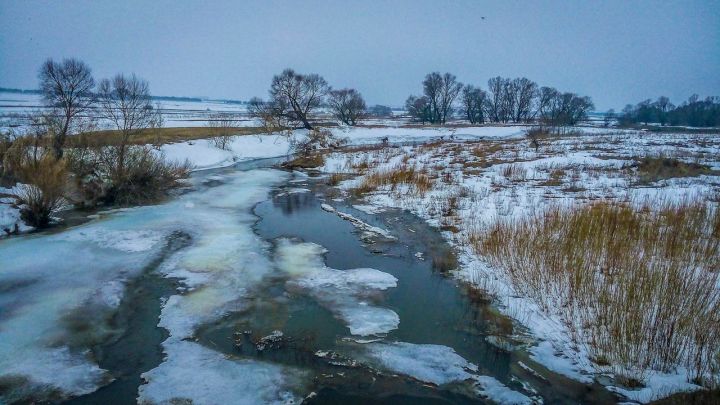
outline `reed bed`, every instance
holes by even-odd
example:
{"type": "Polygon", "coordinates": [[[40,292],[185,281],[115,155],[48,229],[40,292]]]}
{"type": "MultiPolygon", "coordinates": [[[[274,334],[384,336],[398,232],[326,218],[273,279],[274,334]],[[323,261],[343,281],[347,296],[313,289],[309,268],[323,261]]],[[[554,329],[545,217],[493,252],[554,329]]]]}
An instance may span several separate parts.
{"type": "Polygon", "coordinates": [[[642,381],[646,369],[668,372],[682,366],[690,371],[695,382],[717,387],[720,368],[720,210],[701,200],[679,203],[631,204],[602,201],[579,207],[555,207],[523,220],[500,220],[489,226],[471,231],[469,240],[476,252],[507,273],[518,293],[530,297],[549,313],[557,314],[569,328],[576,342],[585,346],[598,367],[614,372],[627,381],[642,381]]]}

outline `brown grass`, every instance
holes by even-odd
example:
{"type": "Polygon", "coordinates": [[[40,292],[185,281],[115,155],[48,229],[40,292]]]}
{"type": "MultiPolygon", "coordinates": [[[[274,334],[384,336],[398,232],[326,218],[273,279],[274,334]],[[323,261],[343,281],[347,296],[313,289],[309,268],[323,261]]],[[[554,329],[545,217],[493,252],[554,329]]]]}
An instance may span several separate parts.
{"type": "MultiPolygon", "coordinates": [[[[184,128],[149,128],[140,130],[136,133],[131,135],[129,140],[129,144],[138,145],[153,144],[157,145],[162,144],[196,140],[209,138],[227,136],[227,131],[223,128],[199,127],[186,127],[184,128]]],[[[122,135],[119,131],[113,130],[104,130],[85,133],[69,137],[66,146],[71,148],[81,146],[87,146],[92,147],[117,145],[121,143],[122,135]]],[[[262,133],[262,129],[258,127],[241,127],[233,129],[232,135],[256,135],[262,133]]]]}
{"type": "Polygon", "coordinates": [[[19,194],[20,201],[23,205],[20,211],[22,220],[29,225],[39,228],[48,227],[52,216],[62,205],[67,179],[66,163],[62,160],[58,161],[50,156],[46,156],[33,165],[24,167],[21,175],[24,182],[29,183],[24,185],[19,194]]]}
{"type": "Polygon", "coordinates": [[[491,263],[507,272],[518,292],[535,300],[549,313],[558,313],[574,334],[576,342],[587,345],[592,356],[609,363],[612,370],[630,379],[643,379],[642,371],[649,368],[667,372],[679,365],[692,370],[696,381],[712,385],[707,378],[720,372],[720,229],[720,209],[708,207],[703,200],[679,204],[659,203],[637,207],[620,203],[600,202],[579,208],[554,208],[541,215],[520,221],[499,221],[486,229],[473,232],[469,239],[475,249],[491,263]]]}
{"type": "Polygon", "coordinates": [[[356,195],[361,195],[375,190],[382,186],[390,186],[391,191],[395,191],[398,185],[410,185],[414,191],[420,195],[424,195],[432,186],[432,182],[429,176],[424,172],[418,171],[413,167],[402,165],[394,169],[387,171],[378,171],[367,174],[363,179],[360,185],[353,190],[356,195]]]}
{"type": "Polygon", "coordinates": [[[708,166],[696,163],[686,163],[677,159],[660,156],[658,157],[644,157],[637,162],[637,167],[639,179],[641,183],[649,183],[664,179],[683,177],[692,177],[702,175],[720,174],[712,169],[708,166]]]}

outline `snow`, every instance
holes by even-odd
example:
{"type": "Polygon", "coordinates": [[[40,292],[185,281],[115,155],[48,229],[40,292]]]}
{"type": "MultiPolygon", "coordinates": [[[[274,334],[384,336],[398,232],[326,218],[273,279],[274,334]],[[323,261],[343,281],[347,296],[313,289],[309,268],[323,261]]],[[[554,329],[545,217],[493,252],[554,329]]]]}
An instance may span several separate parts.
{"type": "Polygon", "coordinates": [[[419,380],[439,385],[457,381],[463,381],[471,378],[471,372],[476,371],[477,367],[460,356],[451,348],[446,346],[429,344],[415,344],[403,342],[391,342],[387,343],[374,343],[366,345],[366,353],[369,358],[385,368],[394,372],[410,376],[419,380]]]}
{"type": "MultiPolygon", "coordinates": [[[[169,160],[181,162],[188,160],[198,170],[229,166],[237,162],[257,158],[266,158],[283,156],[289,154],[290,138],[298,139],[306,136],[307,130],[295,130],[290,137],[281,134],[233,136],[229,146],[229,150],[222,150],[214,146],[210,140],[196,140],[162,145],[160,149],[169,160]]],[[[350,145],[360,145],[379,144],[383,138],[387,137],[390,143],[423,142],[444,138],[449,139],[451,135],[458,140],[473,140],[491,138],[518,138],[523,137],[527,127],[519,126],[489,126],[484,127],[450,128],[434,128],[412,127],[405,128],[389,127],[372,128],[356,127],[338,127],[330,130],[335,136],[348,139],[350,145]]]]}
{"type": "Polygon", "coordinates": [[[34,228],[26,225],[20,218],[20,209],[14,206],[17,202],[16,197],[25,185],[18,182],[16,185],[10,188],[0,187],[0,195],[7,195],[0,198],[0,238],[6,236],[6,232],[4,230],[6,229],[12,232],[17,224],[18,227],[18,231],[22,233],[34,229],[34,228]]]}
{"type": "Polygon", "coordinates": [[[169,331],[170,336],[163,344],[166,360],[159,366],[143,375],[147,383],[140,388],[140,400],[152,403],[170,403],[172,398],[181,397],[200,404],[248,403],[292,403],[298,401],[290,389],[298,385],[302,374],[297,371],[259,361],[231,359],[197,344],[183,340],[192,337],[198,325],[217,319],[230,312],[242,310],[256,287],[273,269],[267,253],[268,246],[252,232],[252,226],[256,220],[250,211],[255,204],[267,197],[271,187],[279,184],[287,178],[287,173],[271,170],[256,170],[228,175],[224,180],[224,186],[181,197],[176,205],[184,207],[181,222],[192,227],[193,244],[162,264],[160,271],[170,277],[179,277],[188,288],[169,298],[162,307],[159,325],[169,331]]]}
{"type": "Polygon", "coordinates": [[[491,138],[515,138],[524,136],[528,128],[524,126],[489,126],[485,127],[383,127],[379,128],[353,127],[337,127],[332,130],[334,135],[348,138],[351,145],[357,145],[378,143],[383,138],[387,137],[389,143],[420,142],[443,138],[448,139],[452,136],[456,140],[491,138]]]}
{"type": "Polygon", "coordinates": [[[667,396],[673,393],[680,392],[695,391],[701,389],[700,387],[687,381],[684,376],[690,374],[685,371],[674,374],[668,374],[656,372],[651,372],[646,378],[646,382],[645,387],[638,389],[628,389],[612,386],[607,389],[625,396],[627,399],[643,403],[647,403],[667,396]]]}
{"type": "Polygon", "coordinates": [[[147,383],[139,387],[139,402],[150,404],[170,404],[179,403],[183,400],[196,404],[218,405],[231,404],[286,404],[299,403],[300,399],[293,393],[292,388],[297,385],[301,374],[295,370],[291,371],[282,366],[256,361],[231,358],[193,342],[182,341],[166,347],[167,360],[158,367],[141,375],[147,383]]]}
{"type": "Polygon", "coordinates": [[[368,302],[372,293],[396,287],[397,279],[390,274],[369,268],[342,270],[333,269],[325,266],[322,256],[325,252],[325,248],[313,243],[301,243],[282,238],[277,243],[275,254],[275,262],[279,269],[292,277],[288,282],[288,286],[306,293],[311,296],[346,323],[352,335],[361,336],[384,334],[397,328],[399,324],[399,316],[391,309],[375,306],[368,302]]]}
{"type": "Polygon", "coordinates": [[[415,344],[403,342],[384,342],[382,343],[372,343],[365,345],[365,355],[373,362],[383,368],[393,372],[406,375],[424,382],[441,385],[457,382],[465,382],[473,386],[478,394],[500,404],[532,404],[533,400],[521,393],[509,388],[496,379],[490,376],[478,375],[478,367],[457,354],[452,348],[446,346],[430,344],[415,344]]]}
{"type": "Polygon", "coordinates": [[[325,211],[337,214],[341,218],[352,223],[356,227],[372,235],[378,235],[383,237],[387,239],[395,239],[395,237],[390,234],[390,232],[385,229],[373,226],[357,218],[350,214],[338,211],[333,207],[328,204],[324,203],[321,205],[321,209],[325,210],[325,211]]]}
{"type": "MultiPolygon", "coordinates": [[[[524,142],[495,128],[497,136],[508,135],[501,143],[445,143],[435,146],[414,146],[329,154],[321,171],[327,173],[354,173],[357,166],[370,167],[362,175],[396,169],[404,165],[426,171],[433,182],[433,189],[423,194],[415,192],[411,185],[401,184],[382,187],[364,196],[360,210],[371,214],[389,207],[409,210],[434,226],[452,225],[458,227],[459,233],[443,232],[444,237],[458,250],[461,266],[456,276],[492,293],[500,310],[524,325],[537,342],[529,349],[532,358],[553,371],[583,382],[592,382],[594,374],[600,372],[590,360],[587,345],[572,343],[572,333],[551,304],[535,301],[518,293],[507,274],[490,266],[470,248],[467,241],[472,232],[498,220],[509,221],[540,214],[546,207],[585,204],[588,200],[608,199],[639,204],[656,201],[678,202],[693,196],[710,197],[716,193],[717,176],[702,176],[691,178],[675,178],[641,186],[632,177],[633,170],[630,166],[637,156],[660,154],[688,161],[696,160],[711,167],[720,167],[720,148],[715,135],[655,134],[631,132],[604,134],[602,128],[582,128],[583,135],[546,140],[538,153],[524,142]],[[555,169],[564,174],[557,186],[544,184],[555,169]],[[475,153],[473,148],[496,145],[503,147],[495,151],[475,153]],[[518,176],[506,177],[503,169],[511,166],[517,168],[518,176]],[[457,206],[450,215],[446,215],[450,198],[457,200],[457,206]],[[491,166],[467,164],[479,161],[482,155],[491,166]]],[[[651,376],[646,382],[648,391],[684,390],[695,386],[687,382],[687,374],[680,370],[669,378],[673,383],[651,376]]],[[[363,176],[341,182],[338,186],[345,196],[362,181],[363,176]]],[[[632,392],[629,396],[645,403],[647,396],[632,392]]]]}
{"type": "Polygon", "coordinates": [[[103,248],[109,248],[127,252],[143,252],[151,250],[167,237],[164,233],[151,230],[114,230],[99,228],[92,228],[88,229],[82,229],[69,234],[61,233],[55,238],[79,243],[86,242],[94,243],[103,248]]]}
{"type": "Polygon", "coordinates": [[[476,380],[479,394],[490,399],[498,404],[515,405],[533,404],[537,402],[523,394],[510,389],[506,386],[494,378],[489,376],[477,376],[473,378],[476,380]]]}
{"type": "Polygon", "coordinates": [[[289,150],[289,144],[287,138],[279,135],[244,135],[242,136],[233,136],[228,146],[229,150],[223,150],[214,146],[210,140],[196,140],[162,145],[160,149],[168,161],[183,162],[187,160],[198,170],[229,166],[235,163],[252,159],[285,156],[289,150]]]}
{"type": "MultiPolygon", "coordinates": [[[[30,384],[41,384],[54,387],[66,394],[75,395],[90,392],[106,382],[108,377],[84,351],[70,349],[64,345],[73,335],[63,320],[67,315],[111,311],[118,306],[124,279],[136,275],[152,257],[156,247],[141,251],[106,249],[101,244],[85,238],[79,233],[121,231],[142,224],[141,216],[149,210],[137,210],[130,213],[119,213],[111,219],[96,221],[65,231],[62,237],[51,235],[38,235],[7,239],[0,244],[0,256],[3,260],[0,275],[0,307],[4,310],[0,321],[0,377],[16,375],[28,378],[30,384]]],[[[105,325],[95,324],[95,331],[101,331],[105,325]]]]}
{"type": "MultiPolygon", "coordinates": [[[[223,176],[226,186],[210,188],[185,194],[164,204],[101,213],[91,222],[54,234],[40,234],[4,240],[0,245],[3,270],[0,274],[0,308],[4,309],[0,322],[0,377],[15,375],[27,377],[30,384],[44,384],[56,388],[66,395],[76,395],[92,391],[107,382],[108,375],[83,350],[70,350],[65,346],[75,332],[68,330],[63,320],[67,315],[114,311],[121,300],[125,281],[138,275],[166,244],[167,237],[179,231],[191,236],[192,244],[164,261],[158,270],[169,277],[179,277],[188,288],[169,298],[162,309],[160,325],[168,329],[171,337],[163,344],[168,360],[182,362],[182,350],[174,350],[174,345],[191,336],[197,325],[243,307],[243,300],[272,268],[267,253],[268,246],[253,233],[252,226],[257,219],[250,211],[256,203],[266,198],[271,188],[288,178],[286,173],[273,170],[256,170],[223,176]]],[[[158,375],[153,381],[170,389],[174,389],[158,375]]],[[[102,331],[103,325],[95,324],[93,329],[102,331]]]]}

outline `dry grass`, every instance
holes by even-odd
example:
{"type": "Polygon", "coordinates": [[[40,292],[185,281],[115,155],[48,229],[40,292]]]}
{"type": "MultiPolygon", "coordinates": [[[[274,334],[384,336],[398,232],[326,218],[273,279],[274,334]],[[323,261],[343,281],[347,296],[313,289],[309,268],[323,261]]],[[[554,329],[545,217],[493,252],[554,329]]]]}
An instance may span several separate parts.
{"type": "Polygon", "coordinates": [[[657,157],[645,157],[639,160],[637,164],[638,175],[640,183],[649,183],[664,179],[680,177],[692,177],[702,175],[707,175],[718,174],[708,166],[696,163],[686,163],[675,158],[671,158],[661,156],[657,157]]]}
{"type": "Polygon", "coordinates": [[[19,194],[19,200],[23,204],[20,211],[22,220],[29,225],[39,228],[43,228],[49,225],[52,215],[62,207],[64,200],[63,198],[67,182],[66,164],[63,160],[58,161],[50,156],[46,156],[34,164],[23,169],[22,180],[29,184],[24,184],[19,194]]]}
{"type": "Polygon", "coordinates": [[[340,182],[346,178],[348,176],[341,173],[333,173],[329,175],[327,182],[328,185],[333,186],[337,186],[340,182]]]}
{"type": "Polygon", "coordinates": [[[385,171],[378,171],[367,174],[363,179],[360,185],[353,190],[356,195],[361,195],[375,190],[382,186],[389,186],[391,191],[395,191],[398,185],[408,185],[412,187],[413,191],[420,195],[424,195],[432,186],[432,182],[429,176],[424,172],[418,171],[413,167],[402,165],[391,170],[385,171]]]}
{"type": "Polygon", "coordinates": [[[125,153],[125,170],[120,173],[114,172],[112,162],[117,159],[114,155],[109,159],[110,165],[109,174],[110,185],[103,199],[106,204],[132,205],[155,202],[166,196],[169,191],[183,186],[182,180],[190,176],[191,166],[189,162],[169,162],[165,160],[164,156],[154,153],[149,147],[133,146],[125,153]]]}
{"type": "Polygon", "coordinates": [[[500,170],[500,174],[510,181],[517,182],[525,181],[527,178],[527,170],[524,166],[516,164],[510,164],[503,166],[500,170]]]}
{"type": "Polygon", "coordinates": [[[491,263],[507,272],[518,292],[533,299],[547,312],[558,314],[569,327],[578,343],[586,344],[592,356],[629,380],[643,378],[642,369],[669,371],[681,365],[692,371],[697,382],[713,385],[708,376],[718,375],[720,363],[720,209],[708,207],[703,200],[679,204],[663,203],[638,207],[620,203],[600,202],[579,208],[555,208],[526,220],[497,222],[486,229],[472,233],[469,239],[476,251],[491,263]]]}
{"type": "MultiPolygon", "coordinates": [[[[149,128],[140,130],[136,133],[131,135],[128,144],[139,145],[152,144],[157,145],[210,138],[227,136],[227,130],[224,128],[200,127],[187,127],[185,128],[149,128]]],[[[105,130],[91,132],[69,137],[66,146],[70,148],[80,146],[88,146],[92,147],[117,145],[121,143],[122,135],[119,131],[113,130],[105,130]]],[[[232,129],[232,135],[255,135],[263,133],[260,127],[239,127],[232,129]]]]}
{"type": "Polygon", "coordinates": [[[290,169],[307,169],[316,168],[320,166],[324,165],[325,161],[323,155],[319,153],[314,153],[307,156],[300,156],[287,162],[283,163],[283,166],[290,169]]]}

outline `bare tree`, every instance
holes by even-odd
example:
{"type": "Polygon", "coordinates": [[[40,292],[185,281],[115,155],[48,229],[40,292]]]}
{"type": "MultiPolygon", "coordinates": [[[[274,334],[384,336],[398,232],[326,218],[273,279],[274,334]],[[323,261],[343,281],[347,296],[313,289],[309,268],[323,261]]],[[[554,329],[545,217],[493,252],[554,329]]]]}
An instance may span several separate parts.
{"type": "Polygon", "coordinates": [[[366,104],[360,93],[354,89],[346,89],[332,90],[329,93],[328,103],[333,111],[334,117],[347,125],[355,126],[359,118],[365,117],[366,112],[366,104]]]}
{"type": "Polygon", "coordinates": [[[409,96],[405,103],[405,108],[410,115],[414,120],[419,121],[424,124],[426,122],[432,122],[431,111],[431,103],[429,99],[425,96],[418,97],[414,96],[409,96]]]}
{"type": "Polygon", "coordinates": [[[468,121],[472,124],[482,124],[486,119],[486,115],[485,113],[488,107],[488,96],[486,92],[471,85],[466,85],[463,89],[461,97],[462,109],[463,112],[468,121]]]}
{"type": "Polygon", "coordinates": [[[134,75],[128,76],[119,74],[111,79],[104,79],[100,82],[98,90],[98,103],[100,116],[111,123],[120,133],[120,139],[117,145],[113,145],[117,152],[112,156],[116,159],[114,171],[118,179],[122,180],[124,176],[126,159],[126,152],[131,136],[144,128],[150,127],[157,122],[157,111],[152,107],[148,83],[134,75]]]}
{"type": "Polygon", "coordinates": [[[537,111],[538,118],[543,122],[549,123],[555,120],[554,114],[557,110],[557,101],[560,93],[554,88],[545,86],[540,88],[539,93],[537,111]]]}
{"type": "Polygon", "coordinates": [[[382,105],[375,105],[370,108],[369,113],[371,115],[374,117],[391,117],[393,114],[392,110],[390,107],[382,105]]]}
{"type": "Polygon", "coordinates": [[[251,100],[250,110],[252,115],[266,123],[275,124],[282,128],[300,124],[307,129],[313,128],[310,122],[310,114],[322,104],[329,89],[326,81],[320,76],[316,74],[302,75],[291,69],[286,69],[279,75],[274,76],[271,84],[269,102],[264,102],[259,99],[251,100]]]}
{"type": "Polygon", "coordinates": [[[489,111],[490,119],[495,122],[499,122],[504,120],[504,105],[506,85],[506,79],[498,76],[488,80],[488,90],[490,94],[489,105],[489,111]]]}
{"type": "Polygon", "coordinates": [[[609,127],[612,123],[617,118],[616,115],[615,110],[611,108],[604,114],[603,119],[603,123],[604,127],[609,127]]]}
{"type": "Polygon", "coordinates": [[[61,121],[57,131],[53,134],[53,149],[56,160],[63,156],[63,149],[66,138],[72,130],[74,121],[92,106],[93,102],[92,91],[95,85],[91,70],[84,62],[71,58],[56,62],[51,59],[46,60],[39,72],[40,87],[45,105],[53,110],[53,115],[57,116],[61,121]]]}
{"type": "Polygon", "coordinates": [[[538,93],[537,84],[531,80],[523,77],[524,78],[517,78],[512,81],[512,85],[514,100],[514,121],[517,122],[527,121],[531,119],[533,114],[532,114],[538,93]]]}
{"type": "Polygon", "coordinates": [[[438,72],[432,72],[426,76],[423,85],[424,94],[430,102],[430,122],[444,124],[448,117],[452,115],[452,105],[463,87],[462,83],[457,82],[456,77],[450,73],[446,73],[442,75],[438,72]]]}
{"type": "Polygon", "coordinates": [[[570,92],[562,93],[553,88],[544,87],[540,89],[538,105],[539,117],[541,121],[548,125],[557,126],[574,125],[587,118],[587,113],[595,106],[589,97],[582,97],[570,92]]]}
{"type": "Polygon", "coordinates": [[[215,136],[211,138],[211,141],[214,146],[222,150],[230,150],[230,143],[232,139],[232,133],[236,131],[236,120],[232,113],[217,113],[211,114],[208,121],[208,127],[213,129],[215,136]]]}

